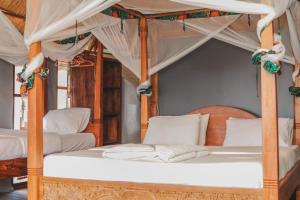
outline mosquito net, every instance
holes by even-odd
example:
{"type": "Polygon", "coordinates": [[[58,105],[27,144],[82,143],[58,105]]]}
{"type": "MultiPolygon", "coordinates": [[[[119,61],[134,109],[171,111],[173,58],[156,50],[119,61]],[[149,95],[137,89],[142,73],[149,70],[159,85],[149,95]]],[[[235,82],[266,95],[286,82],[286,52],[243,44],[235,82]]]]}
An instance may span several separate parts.
{"type": "Polygon", "coordinates": [[[27,9],[26,22],[24,38],[2,13],[0,17],[0,31],[6,34],[1,34],[0,41],[2,41],[0,49],[0,58],[16,64],[27,63],[27,46],[36,41],[42,41],[43,54],[54,59],[71,59],[85,48],[90,37],[73,44],[61,44],[54,42],[83,33],[90,32],[110,50],[112,54],[137,76],[140,77],[140,60],[139,19],[119,19],[99,13],[117,3],[125,8],[137,10],[145,15],[156,13],[170,12],[205,8],[237,13],[232,15],[213,17],[185,19],[184,21],[178,20],[148,19],[148,52],[149,74],[153,74],[186,55],[210,39],[215,38],[254,52],[260,45],[260,34],[264,27],[275,20],[275,28],[282,36],[282,40],[286,48],[286,55],[282,60],[289,63],[294,63],[296,58],[300,62],[300,45],[299,41],[300,29],[300,3],[295,0],[216,0],[114,0],[72,0],[68,1],[54,0],[27,0],[27,9]],[[264,15],[263,19],[259,15],[264,15]]]}

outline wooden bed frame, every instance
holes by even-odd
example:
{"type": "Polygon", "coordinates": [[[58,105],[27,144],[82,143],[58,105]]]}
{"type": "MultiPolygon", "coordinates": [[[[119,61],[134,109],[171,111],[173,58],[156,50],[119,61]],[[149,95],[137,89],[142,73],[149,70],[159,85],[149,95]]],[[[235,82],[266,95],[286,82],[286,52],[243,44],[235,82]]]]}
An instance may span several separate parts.
{"type": "MultiPolygon", "coordinates": [[[[44,95],[43,80],[37,76],[33,88],[29,91],[28,100],[28,199],[32,200],[75,199],[103,200],[110,199],[119,200],[132,199],[155,200],[181,200],[186,199],[190,200],[201,199],[207,200],[232,199],[236,200],[257,199],[271,200],[288,199],[299,183],[300,177],[300,166],[298,162],[283,180],[279,180],[279,161],[278,128],[277,87],[276,74],[267,73],[261,66],[261,98],[262,118],[263,140],[262,160],[263,170],[263,189],[211,188],[195,187],[175,185],[143,184],[111,182],[74,180],[58,178],[49,178],[43,176],[43,137],[42,131],[43,101],[44,95]]],[[[141,140],[145,136],[148,124],[147,124],[149,117],[157,114],[158,96],[158,75],[148,76],[148,51],[147,45],[148,29],[147,20],[149,17],[143,15],[137,11],[130,10],[120,7],[131,16],[139,18],[141,64],[141,83],[151,78],[153,94],[151,98],[141,94],[141,140]]],[[[209,135],[207,139],[207,144],[221,144],[224,138],[224,118],[218,116],[217,111],[221,110],[219,106],[214,113],[211,107],[207,111],[211,112],[212,116],[209,128],[209,135]]],[[[274,42],[274,33],[273,24],[269,24],[261,33],[261,47],[265,49],[272,49],[274,42]]],[[[300,145],[300,100],[296,97],[295,104],[295,119],[296,125],[295,138],[296,144],[300,145]]],[[[102,75],[102,45],[98,42],[98,49],[95,78],[102,75]]],[[[41,52],[41,42],[39,41],[30,45],[29,52],[30,61],[41,52]]],[[[230,113],[240,115],[247,118],[253,118],[253,115],[244,111],[227,108],[223,108],[224,117],[230,113]]],[[[101,105],[95,108],[96,115],[97,129],[100,135],[102,134],[101,128],[102,124],[101,111],[101,105]]],[[[186,11],[171,13],[179,19],[186,19],[186,11]]],[[[99,80],[95,89],[97,96],[101,102],[102,96],[101,91],[98,86],[102,84],[99,80]]],[[[36,12],[31,12],[26,14],[31,16],[32,19],[37,19],[36,12]]],[[[201,109],[192,113],[206,112],[201,109]]],[[[168,16],[168,12],[154,16],[162,15],[168,16]]],[[[297,80],[295,85],[299,86],[300,80],[297,80]]],[[[297,63],[295,67],[300,67],[297,63]]],[[[100,139],[99,144],[102,144],[100,139]]]]}
{"type": "MultiPolygon", "coordinates": [[[[102,63],[101,61],[103,53],[103,48],[101,44],[98,44],[97,50],[98,48],[97,57],[95,71],[95,84],[94,107],[94,118],[90,120],[89,124],[88,124],[86,129],[82,132],[91,133],[93,133],[94,137],[95,135],[95,140],[96,146],[102,146],[103,144],[102,129],[103,131],[102,116],[102,112],[101,108],[103,102],[101,101],[102,97],[102,91],[97,88],[101,88],[101,79],[102,63]]],[[[1,160],[0,163],[0,180],[7,179],[20,176],[24,176],[27,175],[27,158],[16,158],[18,159],[6,160],[1,160]]],[[[45,102],[44,100],[43,105],[45,102]]]]}
{"type": "MultiPolygon", "coordinates": [[[[26,176],[27,174],[27,158],[16,158],[18,159],[6,160],[0,160],[0,180],[8,179],[10,178],[22,176],[26,176]]],[[[100,140],[99,136],[101,135],[97,134],[96,127],[95,123],[92,121],[90,121],[87,127],[84,132],[89,133],[93,133],[93,134],[95,137],[95,141],[99,141],[100,140]]],[[[99,144],[95,145],[98,146],[99,146],[99,144]]]]}
{"type": "MultiPolygon", "coordinates": [[[[45,200],[56,199],[84,199],[88,197],[89,200],[115,199],[122,200],[129,199],[158,200],[196,199],[219,200],[224,199],[228,200],[251,199],[262,199],[263,189],[231,188],[188,186],[184,185],[164,184],[155,184],[137,183],[125,182],[97,181],[59,178],[43,177],[43,183],[44,193],[43,195],[45,200]]],[[[188,114],[205,114],[209,113],[210,117],[208,125],[206,140],[206,145],[217,146],[222,146],[224,141],[226,130],[226,120],[230,117],[250,119],[256,118],[256,116],[246,111],[236,108],[221,106],[208,106],[210,107],[201,108],[193,111],[188,114]]],[[[287,174],[279,183],[279,188],[282,199],[288,200],[300,183],[300,160],[287,174]]]]}

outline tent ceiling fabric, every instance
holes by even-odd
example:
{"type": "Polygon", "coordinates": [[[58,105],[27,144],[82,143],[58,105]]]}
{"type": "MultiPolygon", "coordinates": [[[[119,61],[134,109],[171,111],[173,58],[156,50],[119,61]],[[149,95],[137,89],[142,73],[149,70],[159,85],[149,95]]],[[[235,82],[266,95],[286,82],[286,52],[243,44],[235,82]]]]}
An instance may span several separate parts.
{"type": "Polygon", "coordinates": [[[59,40],[74,36],[81,33],[90,32],[110,50],[113,54],[117,58],[135,74],[139,77],[140,69],[140,61],[138,25],[138,19],[122,20],[99,13],[117,3],[128,9],[136,10],[144,14],[162,13],[206,8],[222,11],[240,13],[245,15],[226,16],[209,18],[201,18],[172,21],[154,19],[148,20],[149,28],[148,48],[149,56],[149,73],[152,74],[160,70],[186,55],[213,37],[253,52],[259,45],[260,32],[264,26],[288,11],[291,17],[281,17],[281,26],[283,41],[286,46],[287,52],[284,62],[294,63],[294,58],[300,59],[298,53],[300,49],[299,39],[300,33],[300,3],[296,0],[177,0],[72,0],[65,1],[56,0],[0,0],[0,9],[6,15],[0,15],[0,33],[5,33],[6,37],[0,37],[0,57],[14,64],[27,61],[27,46],[36,41],[42,41],[42,47],[44,55],[56,59],[69,59],[84,50],[90,37],[77,43],[64,45],[54,43],[55,40],[59,40]],[[24,22],[25,10],[27,10],[25,32],[24,29],[24,22]],[[247,14],[251,14],[251,25],[249,22],[247,14]],[[258,17],[262,14],[266,15],[262,20],[258,17]]]}
{"type": "Polygon", "coordinates": [[[19,32],[23,33],[24,31],[25,24],[26,6],[26,0],[0,0],[0,9],[15,26],[18,30],[19,32]]]}
{"type": "Polygon", "coordinates": [[[191,10],[197,9],[200,7],[191,6],[171,1],[161,0],[124,0],[118,3],[128,9],[131,9],[136,10],[144,14],[154,14],[159,13],[174,12],[178,11],[191,10]]]}

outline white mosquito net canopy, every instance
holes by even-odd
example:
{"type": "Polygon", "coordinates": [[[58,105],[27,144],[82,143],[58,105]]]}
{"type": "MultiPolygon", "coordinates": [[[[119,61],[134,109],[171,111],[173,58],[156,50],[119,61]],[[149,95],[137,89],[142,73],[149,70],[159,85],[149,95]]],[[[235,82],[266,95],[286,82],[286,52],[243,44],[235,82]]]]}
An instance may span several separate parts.
{"type": "MultiPolygon", "coordinates": [[[[260,45],[260,32],[275,19],[275,31],[280,33],[287,52],[281,61],[293,64],[297,61],[300,62],[300,3],[296,0],[151,0],[70,0],[66,1],[56,0],[27,0],[26,13],[26,24],[23,36],[1,12],[0,14],[0,27],[1,35],[0,58],[17,65],[28,63],[27,53],[29,45],[38,41],[42,41],[42,48],[43,56],[58,59],[70,60],[85,49],[91,35],[73,44],[61,44],[54,41],[73,37],[79,34],[90,32],[124,65],[140,78],[140,54],[139,19],[117,18],[100,13],[116,4],[128,9],[136,10],[145,15],[170,12],[200,9],[208,9],[234,13],[229,15],[199,18],[189,18],[182,20],[148,19],[148,52],[149,74],[155,73],[186,55],[212,38],[220,40],[250,51],[255,51],[260,45]]],[[[32,68],[38,67],[36,63],[32,68]]]]}

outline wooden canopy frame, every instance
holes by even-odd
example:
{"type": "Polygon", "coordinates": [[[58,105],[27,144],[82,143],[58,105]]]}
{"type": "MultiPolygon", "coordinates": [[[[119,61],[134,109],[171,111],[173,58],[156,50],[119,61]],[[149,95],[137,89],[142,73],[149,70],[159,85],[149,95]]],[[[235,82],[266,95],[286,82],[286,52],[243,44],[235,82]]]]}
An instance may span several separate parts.
{"type": "MultiPolygon", "coordinates": [[[[289,197],[297,185],[300,177],[299,168],[299,164],[295,166],[286,179],[280,182],[279,177],[278,125],[277,92],[276,75],[268,73],[261,67],[262,116],[263,138],[263,181],[264,185],[262,190],[243,189],[236,189],[226,190],[222,189],[213,191],[208,188],[202,188],[172,185],[172,186],[159,184],[155,185],[151,184],[147,185],[128,183],[119,183],[117,189],[120,192],[127,190],[138,192],[144,199],[158,200],[173,199],[195,199],[192,194],[196,193],[200,194],[199,199],[224,199],[257,199],[274,200],[285,199],[289,197]],[[149,194],[145,191],[150,191],[155,192],[158,196],[143,196],[149,194]]],[[[83,189],[83,194],[90,195],[89,189],[95,195],[93,199],[102,199],[96,196],[98,191],[102,189],[113,188],[113,183],[109,182],[105,182],[105,188],[100,182],[94,181],[88,181],[56,179],[47,178],[43,177],[43,146],[42,129],[43,103],[43,81],[37,76],[34,86],[29,92],[28,103],[28,161],[28,196],[29,200],[36,200],[43,199],[44,192],[49,192],[46,197],[51,197],[51,190],[58,187],[59,184],[65,186],[64,188],[83,189]]],[[[149,116],[153,116],[157,115],[158,100],[158,75],[151,76],[153,95],[150,103],[148,96],[141,96],[141,139],[143,139],[146,133],[149,116]]],[[[148,80],[148,66],[147,37],[148,33],[147,18],[139,15],[140,19],[141,64],[141,82],[148,80]]],[[[272,23],[263,30],[261,37],[261,46],[268,49],[272,48],[274,42],[273,35],[274,32],[272,23]]],[[[295,103],[296,141],[298,145],[300,141],[300,100],[296,99],[295,103]]],[[[101,105],[95,109],[95,115],[97,118],[95,125],[100,133],[102,132],[101,105]]],[[[30,60],[41,51],[41,42],[36,42],[30,46],[30,60]]],[[[97,76],[101,76],[102,66],[100,56],[97,59],[97,65],[96,72],[97,76]]],[[[95,91],[101,101],[101,92],[95,90],[95,91]]],[[[98,54],[102,52],[100,43],[98,46],[98,54]]],[[[117,199],[130,199],[130,195],[126,197],[117,199]]],[[[137,12],[128,11],[132,16],[137,12]]],[[[97,144],[103,144],[100,138],[97,144]]],[[[300,78],[295,84],[300,84],[300,78]]],[[[98,81],[97,87],[102,84],[98,81]]]]}

